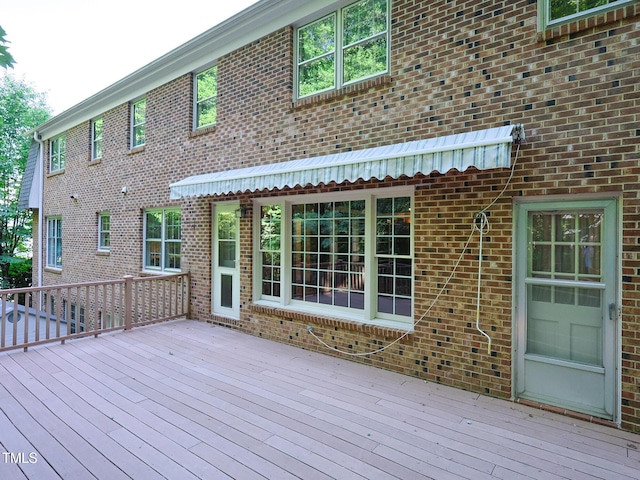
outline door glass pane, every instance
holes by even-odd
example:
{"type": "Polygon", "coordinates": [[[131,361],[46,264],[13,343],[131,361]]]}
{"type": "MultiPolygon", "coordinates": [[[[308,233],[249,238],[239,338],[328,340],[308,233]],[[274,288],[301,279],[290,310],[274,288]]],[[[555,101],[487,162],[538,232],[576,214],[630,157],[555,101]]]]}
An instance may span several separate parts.
{"type": "Polygon", "coordinates": [[[235,268],[236,254],[237,217],[234,212],[220,212],[217,216],[218,244],[218,267],[235,268]]]}
{"type": "Polygon", "coordinates": [[[231,275],[221,275],[220,291],[221,305],[223,307],[229,308],[233,308],[233,289],[232,287],[233,283],[231,275]]]}
{"type": "Polygon", "coordinates": [[[551,280],[584,282],[584,286],[550,285],[527,285],[527,308],[526,353],[597,366],[603,365],[603,290],[593,282],[602,282],[601,265],[602,250],[601,233],[603,212],[573,210],[561,212],[537,212],[529,214],[529,260],[527,276],[537,278],[546,278],[551,280]]]}
{"type": "Polygon", "coordinates": [[[219,266],[229,268],[235,268],[236,249],[236,245],[235,241],[219,241],[218,250],[218,254],[219,266]]]}

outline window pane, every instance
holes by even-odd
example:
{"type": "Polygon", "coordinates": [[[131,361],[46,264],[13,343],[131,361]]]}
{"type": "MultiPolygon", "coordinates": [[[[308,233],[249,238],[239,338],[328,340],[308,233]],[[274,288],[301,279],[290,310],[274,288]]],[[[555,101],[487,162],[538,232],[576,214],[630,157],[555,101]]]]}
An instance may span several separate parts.
{"type": "Polygon", "coordinates": [[[146,239],[160,239],[162,230],[162,212],[147,212],[146,229],[146,239]]]}
{"type": "Polygon", "coordinates": [[[298,72],[299,96],[304,96],[329,89],[335,87],[335,59],[334,55],[329,55],[300,66],[298,72]]]}
{"type": "Polygon", "coordinates": [[[196,128],[216,123],[217,111],[217,66],[210,69],[197,75],[196,80],[196,103],[197,105],[196,128]]]}
{"type": "Polygon", "coordinates": [[[145,266],[152,267],[161,268],[161,256],[162,252],[161,241],[146,241],[146,257],[145,266]]]}
{"type": "Polygon", "coordinates": [[[347,7],[343,11],[344,45],[347,46],[376,35],[385,32],[387,28],[387,9],[386,0],[365,0],[347,7]]]}
{"type": "Polygon", "coordinates": [[[298,30],[298,53],[299,63],[303,63],[335,51],[335,14],[317,21],[298,30]]]}
{"type": "Polygon", "coordinates": [[[365,43],[359,44],[344,50],[344,83],[352,82],[365,77],[385,72],[387,69],[387,41],[385,35],[365,43]]]}
{"type": "Polygon", "coordinates": [[[294,232],[301,233],[292,237],[292,282],[292,296],[294,300],[351,308],[362,309],[364,304],[361,298],[350,294],[355,290],[364,291],[363,261],[359,268],[355,265],[350,273],[350,261],[359,261],[361,257],[349,255],[353,251],[359,253],[364,244],[363,237],[351,234],[362,229],[363,202],[335,202],[312,203],[294,206],[292,226],[294,232]],[[352,298],[358,304],[351,304],[352,298]]]}
{"type": "Polygon", "coordinates": [[[164,269],[180,269],[181,247],[180,242],[169,242],[165,244],[165,262],[164,269]]]}
{"type": "Polygon", "coordinates": [[[170,240],[179,240],[181,237],[181,212],[170,211],[165,214],[165,226],[166,230],[165,239],[170,240]]]}

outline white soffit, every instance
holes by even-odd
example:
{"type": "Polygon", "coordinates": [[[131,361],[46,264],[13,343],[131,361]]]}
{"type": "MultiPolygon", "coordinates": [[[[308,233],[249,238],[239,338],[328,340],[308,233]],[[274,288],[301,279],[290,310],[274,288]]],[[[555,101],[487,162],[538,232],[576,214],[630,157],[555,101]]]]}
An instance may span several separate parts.
{"type": "Polygon", "coordinates": [[[373,178],[381,180],[387,177],[396,179],[402,176],[412,177],[420,173],[427,175],[435,171],[442,173],[455,169],[462,172],[472,166],[480,170],[511,167],[511,148],[513,141],[524,139],[524,130],[520,124],[493,128],[409,142],[277,163],[216,172],[189,177],[170,185],[172,199],[213,195],[221,195],[288,188],[324,185],[331,183],[355,182],[360,179],[367,181],[373,178]]]}

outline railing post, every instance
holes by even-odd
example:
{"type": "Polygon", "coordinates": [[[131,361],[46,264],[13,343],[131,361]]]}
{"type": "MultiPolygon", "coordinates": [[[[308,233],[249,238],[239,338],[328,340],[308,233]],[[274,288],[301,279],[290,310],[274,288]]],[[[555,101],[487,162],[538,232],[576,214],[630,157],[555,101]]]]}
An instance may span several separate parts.
{"type": "Polygon", "coordinates": [[[125,293],[124,291],[125,301],[125,331],[132,329],[132,294],[133,276],[129,275],[124,275],[124,285],[125,293]]]}

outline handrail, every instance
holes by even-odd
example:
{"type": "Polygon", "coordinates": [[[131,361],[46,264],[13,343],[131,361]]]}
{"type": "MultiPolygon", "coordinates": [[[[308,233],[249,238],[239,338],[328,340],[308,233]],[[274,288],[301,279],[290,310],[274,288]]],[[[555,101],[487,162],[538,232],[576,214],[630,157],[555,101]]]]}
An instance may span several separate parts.
{"type": "Polygon", "coordinates": [[[0,290],[0,352],[21,347],[26,351],[28,347],[56,341],[63,343],[67,340],[90,335],[96,335],[121,329],[128,330],[134,327],[182,317],[189,318],[190,276],[189,272],[147,277],[124,276],[123,279],[103,281],[0,290]]]}

